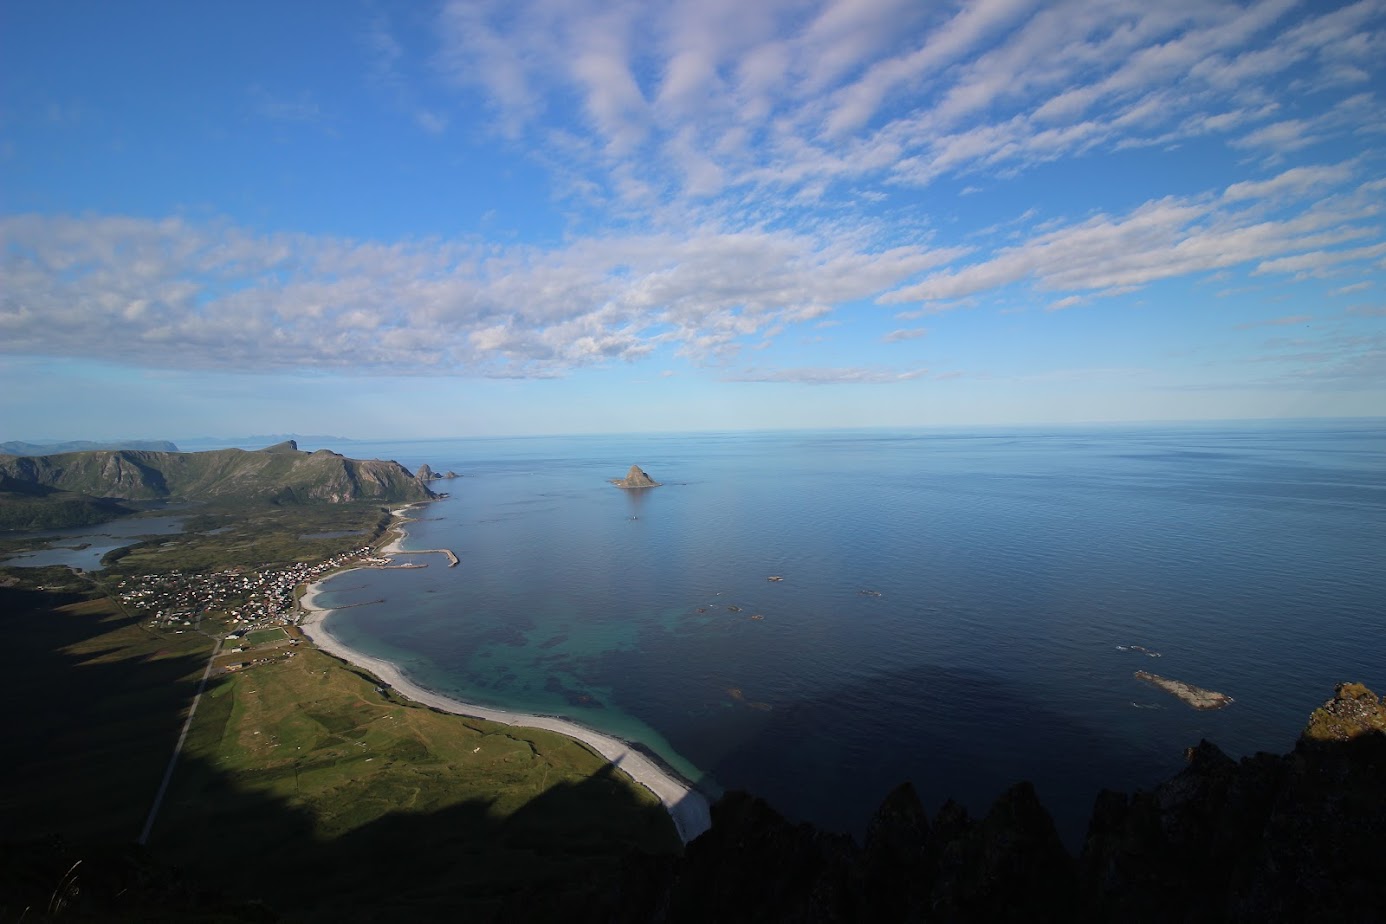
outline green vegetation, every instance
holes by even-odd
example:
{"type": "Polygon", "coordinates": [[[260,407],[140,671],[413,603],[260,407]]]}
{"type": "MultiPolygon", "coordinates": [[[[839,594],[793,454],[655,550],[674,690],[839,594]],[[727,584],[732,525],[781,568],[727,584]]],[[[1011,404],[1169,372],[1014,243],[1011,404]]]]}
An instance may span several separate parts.
{"type": "Polygon", "coordinates": [[[322,561],[382,537],[389,510],[372,502],[287,506],[219,503],[189,510],[183,535],[158,536],[110,555],[106,570],[89,576],[63,568],[0,568],[0,617],[6,630],[5,673],[21,695],[7,723],[9,761],[0,765],[0,893],[0,919],[23,908],[33,921],[55,893],[71,894],[68,918],[110,920],[261,920],[260,900],[293,920],[389,920],[448,916],[481,920],[601,917],[617,898],[610,891],[632,854],[676,854],[681,848],[670,818],[655,798],[581,743],[543,730],[518,729],[441,713],[397,698],[367,674],[299,642],[297,629],[263,628],[247,634],[244,654],[224,650],[202,699],[146,851],[131,846],[153,801],[214,642],[232,626],[220,613],[202,613],[191,625],[154,629],[147,613],[126,610],[109,591],[137,576],[201,572],[322,561]]]}
{"type": "Polygon", "coordinates": [[[283,628],[272,628],[253,632],[246,636],[246,641],[252,645],[259,645],[286,640],[288,636],[283,628]]]}
{"type": "Polygon", "coordinates": [[[125,450],[79,452],[27,457],[0,455],[0,529],[31,528],[37,525],[79,525],[111,519],[111,510],[100,505],[114,500],[151,501],[172,499],[249,501],[278,504],[346,503],[365,499],[388,503],[425,500],[434,496],[428,487],[396,462],[348,459],[331,451],[301,452],[290,442],[260,452],[231,449],[192,453],[125,450]]]}
{"type": "Polygon", "coordinates": [[[62,490],[12,478],[0,473],[0,529],[47,529],[96,524],[134,513],[133,508],[115,501],[62,490]]]}
{"type": "Polygon", "coordinates": [[[672,853],[680,849],[671,821],[657,801],[581,744],[562,736],[439,713],[380,692],[373,678],[305,645],[291,656],[227,675],[205,694],[176,780],[150,844],[208,877],[253,860],[254,868],[293,870],[293,877],[258,877],[246,887],[278,909],[334,921],[366,901],[378,920],[450,908],[461,917],[489,917],[501,908],[534,899],[596,902],[595,882],[611,880],[628,850],[672,853]]]}
{"type": "Polygon", "coordinates": [[[370,502],[285,506],[226,503],[199,505],[184,522],[183,533],[156,537],[109,553],[104,562],[106,573],[114,577],[171,571],[198,572],[238,567],[254,568],[272,564],[320,561],[378,539],[390,522],[389,509],[370,502]],[[301,538],[305,533],[340,533],[333,538],[301,538]]]}
{"type": "Polygon", "coordinates": [[[1334,698],[1313,712],[1302,737],[1309,742],[1345,742],[1378,733],[1386,733],[1386,706],[1366,685],[1355,683],[1342,683],[1336,688],[1334,698]]]}

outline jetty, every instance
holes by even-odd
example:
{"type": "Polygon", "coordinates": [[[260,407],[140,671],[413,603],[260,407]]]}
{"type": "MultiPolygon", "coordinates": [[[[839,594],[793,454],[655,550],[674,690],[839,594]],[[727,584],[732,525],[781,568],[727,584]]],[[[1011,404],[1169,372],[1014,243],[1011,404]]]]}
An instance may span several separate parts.
{"type": "Polygon", "coordinates": [[[399,550],[396,554],[406,555],[425,554],[442,554],[446,556],[449,562],[449,567],[454,567],[459,564],[459,558],[449,549],[442,548],[438,549],[419,549],[399,550]]]}

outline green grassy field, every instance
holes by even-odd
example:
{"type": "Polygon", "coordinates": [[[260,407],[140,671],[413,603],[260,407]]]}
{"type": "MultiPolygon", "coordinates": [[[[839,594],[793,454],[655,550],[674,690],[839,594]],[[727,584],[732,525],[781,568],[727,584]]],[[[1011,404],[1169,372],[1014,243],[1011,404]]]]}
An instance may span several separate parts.
{"type": "Polygon", "coordinates": [[[271,564],[320,561],[379,539],[391,519],[387,508],[368,502],[294,506],[255,505],[204,505],[188,508],[182,534],[157,537],[108,554],[105,572],[112,577],[181,570],[186,572],[218,570],[234,567],[260,567],[271,564]],[[306,539],[302,537],[322,533],[345,533],[333,538],[306,539]]]}
{"type": "MultiPolygon", "coordinates": [[[[139,835],[209,655],[213,640],[192,628],[157,629],[107,595],[119,580],[130,575],[319,561],[382,537],[389,512],[371,503],[290,508],[231,506],[188,509],[185,532],[136,545],[104,571],[87,576],[62,568],[0,568],[0,662],[16,698],[6,718],[8,760],[0,763],[0,841],[30,845],[0,853],[0,921],[6,920],[6,892],[42,902],[75,860],[84,860],[83,896],[105,895],[95,919],[145,920],[151,908],[179,908],[170,921],[206,907],[260,913],[243,901],[260,899],[290,920],[389,920],[462,916],[472,920],[597,918],[631,854],[672,854],[681,849],[671,820],[653,796],[580,743],[546,731],[513,728],[436,712],[382,691],[372,677],[272,628],[249,634],[250,655],[223,655],[218,662],[274,658],[212,679],[203,697],[145,854],[127,847],[139,835]]],[[[202,631],[217,637],[229,629],[222,617],[203,618],[202,631]]]]}
{"type": "Polygon", "coordinates": [[[530,908],[537,894],[583,904],[597,903],[628,851],[671,853],[680,849],[671,821],[654,797],[576,741],[540,730],[518,729],[437,712],[379,692],[372,678],[304,645],[290,658],[224,676],[204,697],[168,802],[150,844],[208,877],[253,857],[256,868],[293,868],[293,878],[256,878],[244,887],[273,906],[310,919],[341,920],[365,902],[380,919],[445,907],[485,919],[516,903],[530,908]],[[305,877],[316,885],[305,893],[305,877]]]}
{"type": "Polygon", "coordinates": [[[261,645],[285,640],[288,636],[283,628],[271,628],[249,633],[246,637],[246,641],[252,645],[261,645]]]}

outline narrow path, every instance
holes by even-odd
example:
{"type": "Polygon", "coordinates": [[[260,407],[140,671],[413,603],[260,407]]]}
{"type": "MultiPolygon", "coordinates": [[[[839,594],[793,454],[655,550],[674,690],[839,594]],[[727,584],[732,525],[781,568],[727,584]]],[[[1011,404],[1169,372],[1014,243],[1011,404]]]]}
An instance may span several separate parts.
{"type": "Polygon", "coordinates": [[[146,845],[151,831],[172,777],[177,762],[185,742],[215,659],[221,648],[223,639],[217,637],[190,707],[188,714],[141,833],[137,841],[141,846],[146,845]]]}

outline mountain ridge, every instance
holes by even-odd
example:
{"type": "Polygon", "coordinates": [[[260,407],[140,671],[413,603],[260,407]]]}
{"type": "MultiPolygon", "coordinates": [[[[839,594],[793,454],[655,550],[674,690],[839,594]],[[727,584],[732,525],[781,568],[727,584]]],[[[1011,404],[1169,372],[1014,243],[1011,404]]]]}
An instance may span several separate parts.
{"type": "Polygon", "coordinates": [[[0,443],[0,455],[33,456],[50,455],[81,451],[118,450],[124,449],[169,452],[180,452],[179,447],[175,443],[165,440],[113,440],[107,441],[71,440],[67,441],[41,442],[11,441],[0,443]]]}
{"type": "Polygon", "coordinates": [[[36,505],[65,503],[69,514],[60,525],[84,525],[113,518],[99,510],[100,503],[154,501],[170,499],[253,501],[279,504],[312,503],[347,503],[363,499],[392,503],[428,500],[437,496],[397,461],[353,460],[324,448],[312,453],[300,451],[292,440],[259,450],[224,449],[185,453],[136,450],[96,450],[40,456],[0,455],[0,527],[13,528],[54,524],[43,522],[36,505]]]}

